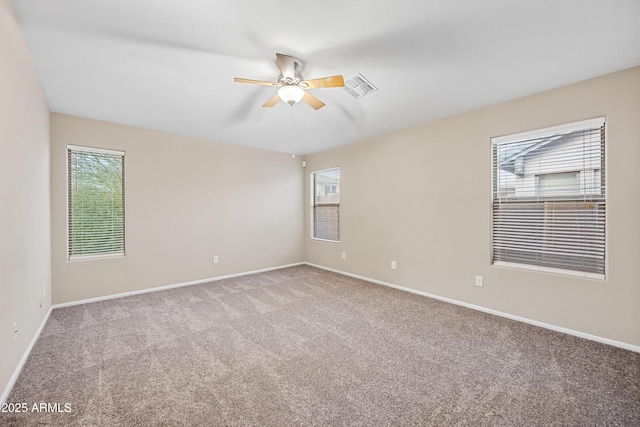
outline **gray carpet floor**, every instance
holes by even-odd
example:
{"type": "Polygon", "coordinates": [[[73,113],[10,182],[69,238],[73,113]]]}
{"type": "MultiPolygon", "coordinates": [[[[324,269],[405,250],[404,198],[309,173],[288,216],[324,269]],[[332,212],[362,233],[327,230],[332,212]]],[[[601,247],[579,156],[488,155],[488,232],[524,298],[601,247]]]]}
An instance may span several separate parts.
{"type": "Polygon", "coordinates": [[[53,310],[6,403],[27,403],[30,410],[23,414],[0,414],[1,425],[77,425],[116,426],[155,425],[308,426],[319,425],[389,426],[406,425],[540,426],[640,425],[640,354],[570,336],[306,266],[301,266],[220,281],[53,310]],[[62,412],[31,412],[33,403],[58,403],[62,412]]]}

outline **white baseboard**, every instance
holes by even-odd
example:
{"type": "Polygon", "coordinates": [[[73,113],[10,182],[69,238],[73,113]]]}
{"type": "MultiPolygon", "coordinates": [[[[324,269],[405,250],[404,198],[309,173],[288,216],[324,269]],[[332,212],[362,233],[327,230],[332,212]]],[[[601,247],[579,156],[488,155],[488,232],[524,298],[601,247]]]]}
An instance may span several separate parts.
{"type": "Polygon", "coordinates": [[[53,309],[53,306],[51,306],[44,317],[38,329],[32,338],[30,342],[18,364],[13,374],[0,397],[0,406],[4,404],[10,393],[13,387],[33,348],[46,324],[53,309]]]}
{"type": "Polygon", "coordinates": [[[522,317],[476,305],[444,297],[378,280],[350,273],[311,263],[305,262],[304,264],[321,269],[366,281],[435,299],[494,315],[525,323],[551,330],[617,347],[640,353],[640,346],[610,339],[566,328],[522,317]]]}
{"type": "Polygon", "coordinates": [[[125,297],[176,288],[200,284],[232,278],[265,272],[286,268],[297,266],[305,264],[304,262],[300,262],[291,264],[238,273],[192,281],[152,288],[150,288],[133,291],[80,300],[57,304],[56,304],[51,308],[59,308],[90,303],[125,297]]]}

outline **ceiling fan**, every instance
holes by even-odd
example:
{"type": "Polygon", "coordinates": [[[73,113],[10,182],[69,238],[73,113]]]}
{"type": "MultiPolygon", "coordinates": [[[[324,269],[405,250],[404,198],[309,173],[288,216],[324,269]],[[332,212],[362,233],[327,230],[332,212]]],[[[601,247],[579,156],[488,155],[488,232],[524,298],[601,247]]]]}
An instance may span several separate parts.
{"type": "Polygon", "coordinates": [[[326,106],[322,101],[305,91],[307,89],[338,87],[344,87],[344,78],[340,75],[320,78],[309,80],[305,80],[300,72],[300,63],[294,58],[288,55],[276,53],[277,62],[281,72],[276,82],[272,82],[234,77],[234,82],[260,85],[278,87],[277,93],[264,104],[263,107],[274,107],[280,99],[292,106],[301,100],[316,110],[326,106]]]}

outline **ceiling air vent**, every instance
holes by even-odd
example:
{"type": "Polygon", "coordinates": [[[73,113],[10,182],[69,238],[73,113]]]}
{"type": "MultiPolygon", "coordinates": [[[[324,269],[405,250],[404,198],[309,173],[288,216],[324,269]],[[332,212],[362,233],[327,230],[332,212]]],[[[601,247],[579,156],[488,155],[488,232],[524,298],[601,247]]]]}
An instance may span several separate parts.
{"type": "Polygon", "coordinates": [[[343,89],[357,99],[377,90],[375,86],[363,76],[359,72],[346,80],[343,89]]]}

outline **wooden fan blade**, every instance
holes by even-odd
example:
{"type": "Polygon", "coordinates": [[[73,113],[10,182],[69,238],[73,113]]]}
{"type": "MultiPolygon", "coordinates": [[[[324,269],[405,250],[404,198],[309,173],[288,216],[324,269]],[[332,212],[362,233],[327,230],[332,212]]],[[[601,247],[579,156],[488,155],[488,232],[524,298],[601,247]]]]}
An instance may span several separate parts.
{"type": "Polygon", "coordinates": [[[306,87],[310,89],[317,88],[340,87],[344,87],[344,79],[341,75],[326,77],[308,80],[301,82],[301,85],[307,85],[306,87]]]}
{"type": "Polygon", "coordinates": [[[283,77],[293,80],[295,77],[295,62],[293,57],[287,55],[276,53],[278,65],[281,71],[283,77]]]}
{"type": "Polygon", "coordinates": [[[303,96],[302,100],[310,106],[315,110],[317,110],[325,106],[325,104],[317,98],[312,95],[308,94],[310,93],[305,92],[303,96]]]}
{"type": "Polygon", "coordinates": [[[280,100],[281,99],[277,93],[274,96],[268,100],[264,105],[263,103],[263,107],[272,107],[276,105],[280,100]]]}
{"type": "Polygon", "coordinates": [[[267,86],[276,86],[277,84],[273,82],[269,82],[265,81],[248,79],[235,77],[233,82],[240,83],[255,84],[267,86]]]}

